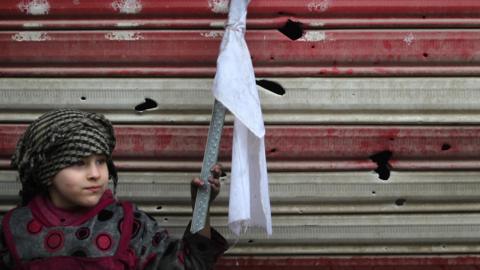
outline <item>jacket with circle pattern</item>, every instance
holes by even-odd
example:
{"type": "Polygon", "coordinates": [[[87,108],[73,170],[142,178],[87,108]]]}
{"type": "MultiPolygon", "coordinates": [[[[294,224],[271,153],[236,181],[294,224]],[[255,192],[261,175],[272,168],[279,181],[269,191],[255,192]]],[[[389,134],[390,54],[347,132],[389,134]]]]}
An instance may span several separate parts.
{"type": "Polygon", "coordinates": [[[166,230],[157,224],[154,219],[127,202],[117,202],[108,190],[96,206],[67,225],[52,224],[51,218],[42,213],[41,200],[33,200],[26,206],[10,210],[4,217],[2,223],[2,236],[0,244],[0,269],[67,269],[71,270],[82,269],[159,269],[163,270],[178,269],[212,269],[216,260],[227,248],[227,243],[221,235],[212,229],[212,238],[210,239],[198,234],[190,234],[188,227],[182,239],[176,240],[170,238],[166,230]]]}

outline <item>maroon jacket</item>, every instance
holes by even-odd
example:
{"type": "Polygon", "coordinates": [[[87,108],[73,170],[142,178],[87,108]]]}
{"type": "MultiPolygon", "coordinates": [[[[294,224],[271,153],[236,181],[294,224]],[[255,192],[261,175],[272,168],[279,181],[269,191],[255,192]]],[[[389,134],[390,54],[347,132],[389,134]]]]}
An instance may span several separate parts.
{"type": "Polygon", "coordinates": [[[83,269],[160,269],[164,270],[177,269],[212,269],[216,260],[227,248],[227,243],[222,236],[212,229],[212,240],[198,234],[190,234],[188,227],[182,240],[174,240],[170,238],[166,230],[158,225],[154,219],[127,202],[117,202],[113,197],[110,191],[107,191],[95,208],[90,209],[83,214],[67,221],[61,220],[51,214],[41,199],[34,199],[28,206],[16,208],[8,212],[4,217],[2,223],[2,240],[0,244],[0,265],[7,269],[66,269],[70,270],[83,269]]]}

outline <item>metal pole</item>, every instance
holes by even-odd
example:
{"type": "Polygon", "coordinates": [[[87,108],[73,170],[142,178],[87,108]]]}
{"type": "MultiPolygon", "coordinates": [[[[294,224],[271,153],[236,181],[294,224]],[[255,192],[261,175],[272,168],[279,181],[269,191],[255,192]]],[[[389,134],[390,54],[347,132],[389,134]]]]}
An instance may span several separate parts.
{"type": "Polygon", "coordinates": [[[226,109],[219,101],[215,100],[213,108],[212,117],[210,123],[207,140],[203,161],[200,177],[204,182],[203,187],[197,189],[197,193],[195,203],[193,214],[193,218],[191,226],[191,232],[195,233],[203,229],[205,226],[207,215],[209,210],[210,194],[211,189],[208,180],[211,173],[210,171],[213,165],[217,162],[221,137],[225,119],[226,109]]]}

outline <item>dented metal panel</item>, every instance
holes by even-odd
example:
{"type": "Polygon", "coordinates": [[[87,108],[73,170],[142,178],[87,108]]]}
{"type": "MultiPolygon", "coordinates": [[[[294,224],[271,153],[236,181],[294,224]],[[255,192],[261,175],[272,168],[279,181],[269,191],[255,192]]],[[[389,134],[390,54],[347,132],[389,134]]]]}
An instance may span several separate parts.
{"type": "MultiPolygon", "coordinates": [[[[479,146],[480,78],[480,2],[475,0],[376,1],[330,0],[257,0],[250,3],[246,36],[257,78],[276,81],[287,90],[285,96],[276,96],[259,87],[267,131],[266,138],[274,235],[268,238],[257,229],[249,230],[228,252],[228,257],[219,262],[219,269],[315,269],[319,267],[333,269],[473,269],[479,264],[480,216],[479,146]]],[[[5,0],[0,3],[0,125],[0,209],[2,213],[15,204],[19,184],[8,163],[16,142],[27,123],[53,107],[72,107],[104,113],[115,123],[119,141],[114,158],[120,170],[119,196],[133,201],[179,237],[191,215],[188,181],[199,173],[213,98],[210,93],[217,55],[227,15],[228,0],[169,1],[165,0],[5,0]]],[[[236,239],[227,231],[226,222],[228,193],[223,192],[212,209],[213,224],[231,240],[236,239]]],[[[232,130],[230,115],[221,150],[221,160],[229,170],[232,130]]],[[[228,177],[222,185],[225,191],[230,187],[228,177]]]]}
{"type": "MultiPolygon", "coordinates": [[[[259,87],[259,91],[264,118],[267,124],[388,124],[478,124],[480,120],[480,78],[470,77],[429,78],[425,77],[405,78],[289,78],[267,77],[266,79],[279,83],[286,91],[285,95],[279,96],[271,93],[259,87]]],[[[135,78],[77,78],[0,78],[0,122],[28,122],[54,107],[71,107],[102,112],[110,119],[116,123],[206,124],[210,120],[213,97],[211,93],[212,80],[185,78],[179,79],[165,78],[161,79],[135,78]],[[137,107],[138,106],[144,107],[140,112],[137,107]]],[[[231,124],[231,116],[227,115],[227,119],[231,124]]]]}
{"type": "MultiPolygon", "coordinates": [[[[265,142],[269,169],[273,171],[281,171],[372,170],[380,166],[381,161],[377,161],[371,156],[388,151],[392,156],[383,158],[383,162],[394,170],[480,170],[480,160],[478,154],[480,150],[480,126],[433,126],[429,127],[395,126],[267,126],[265,142]]],[[[128,126],[116,125],[117,145],[113,156],[118,160],[117,164],[121,169],[136,170],[198,170],[204,151],[207,131],[207,127],[195,126],[128,126]]],[[[0,125],[0,135],[3,139],[0,145],[0,156],[3,164],[8,164],[8,159],[13,153],[15,144],[26,125],[0,125]]],[[[229,161],[231,153],[232,128],[228,127],[223,133],[219,159],[223,161],[229,161]]]]}
{"type": "MultiPolygon", "coordinates": [[[[478,242],[480,238],[480,232],[478,228],[480,224],[480,215],[472,213],[466,214],[455,213],[434,215],[422,214],[388,215],[370,215],[340,216],[334,215],[320,216],[298,216],[294,219],[290,216],[272,216],[272,224],[275,224],[272,237],[267,238],[260,230],[252,229],[232,248],[227,252],[231,255],[260,255],[271,254],[280,255],[303,254],[332,254],[336,253],[349,254],[391,254],[420,253],[425,254],[478,253],[480,249],[478,242]]],[[[161,216],[157,218],[162,226],[168,227],[171,234],[177,237],[182,235],[190,218],[174,216],[161,216]]],[[[228,238],[233,238],[226,226],[228,218],[212,216],[212,225],[228,238]]]]}
{"type": "Polygon", "coordinates": [[[479,256],[465,255],[460,256],[404,256],[400,257],[396,256],[362,256],[358,257],[352,256],[337,257],[331,256],[318,256],[278,257],[280,256],[270,257],[263,256],[255,257],[234,257],[221,259],[221,263],[215,268],[220,270],[227,269],[270,270],[268,269],[285,270],[289,270],[294,267],[297,270],[331,269],[354,270],[375,270],[382,269],[411,270],[415,269],[430,270],[444,269],[457,270],[475,269],[480,263],[479,256]]]}
{"type": "MultiPolygon", "coordinates": [[[[305,31],[300,39],[293,41],[278,31],[260,30],[247,31],[246,37],[257,76],[403,76],[407,75],[426,76],[475,76],[480,74],[480,30],[475,29],[437,30],[313,30],[305,31]]],[[[193,77],[214,75],[217,54],[223,31],[211,31],[189,30],[182,31],[124,30],[118,31],[101,30],[97,31],[0,31],[0,76],[167,76],[193,77]]]]}
{"type": "MultiPolygon", "coordinates": [[[[260,230],[252,229],[230,250],[228,254],[283,254],[287,255],[323,253],[327,254],[344,253],[362,254],[375,253],[383,254],[420,252],[425,253],[450,253],[454,252],[471,253],[480,251],[477,244],[480,237],[480,217],[476,200],[479,195],[478,172],[423,173],[412,172],[408,173],[395,173],[389,181],[381,181],[372,174],[364,173],[341,173],[271,174],[270,186],[273,214],[273,235],[267,238],[260,230]],[[316,209],[308,209],[314,202],[316,209]],[[401,204],[398,198],[404,198],[401,204]]],[[[118,193],[120,197],[137,203],[140,207],[156,217],[175,237],[181,235],[188,220],[191,206],[188,199],[189,181],[195,174],[191,173],[145,173],[121,172],[118,193]]],[[[3,170],[0,174],[0,196],[8,201],[13,202],[18,190],[19,184],[15,180],[15,172],[3,170]]],[[[213,224],[230,239],[234,239],[226,227],[226,194],[222,194],[218,202],[212,210],[213,224]]],[[[228,178],[224,184],[224,189],[228,189],[228,178]]]]}
{"type": "MultiPolygon", "coordinates": [[[[431,172],[392,172],[391,177],[386,181],[379,179],[377,174],[373,172],[292,172],[280,173],[272,172],[269,176],[272,211],[274,215],[349,214],[354,215],[358,214],[381,213],[387,214],[424,213],[436,214],[458,212],[463,213],[480,211],[478,200],[480,193],[479,172],[431,172]]],[[[138,204],[145,210],[154,215],[188,215],[192,212],[189,197],[189,180],[198,174],[194,172],[129,172],[121,171],[117,193],[121,198],[130,200],[138,204]]],[[[0,171],[0,197],[2,201],[13,203],[18,197],[18,191],[21,185],[16,179],[17,174],[13,171],[0,171]]],[[[225,178],[223,182],[223,191],[210,211],[215,215],[226,215],[228,198],[229,178],[225,178]]],[[[5,211],[6,207],[2,205],[1,211],[5,211]]]]}
{"type": "MultiPolygon", "coordinates": [[[[115,0],[105,1],[83,0],[5,0],[0,3],[0,17],[8,19],[0,21],[0,28],[6,29],[51,28],[158,28],[162,29],[187,28],[220,28],[224,26],[229,0],[170,1],[166,0],[115,0]]],[[[421,1],[401,0],[392,1],[318,0],[297,0],[293,1],[277,0],[256,0],[249,5],[247,28],[280,28],[288,19],[301,22],[305,28],[412,27],[478,27],[480,23],[480,4],[474,0],[436,0],[421,1]]]]}

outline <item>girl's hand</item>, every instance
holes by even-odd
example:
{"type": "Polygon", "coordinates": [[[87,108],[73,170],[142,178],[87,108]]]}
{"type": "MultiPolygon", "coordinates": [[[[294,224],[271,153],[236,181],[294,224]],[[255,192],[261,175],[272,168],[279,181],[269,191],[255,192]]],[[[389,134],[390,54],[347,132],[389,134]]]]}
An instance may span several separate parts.
{"type": "MultiPolygon", "coordinates": [[[[208,180],[209,183],[211,188],[210,198],[210,202],[212,202],[218,195],[220,191],[221,185],[220,181],[220,177],[226,176],[226,175],[221,165],[217,163],[211,169],[211,175],[208,180]]],[[[202,187],[204,183],[203,180],[198,177],[196,177],[192,179],[191,184],[191,195],[192,207],[194,206],[196,197],[197,189],[198,187],[202,187]]]]}

